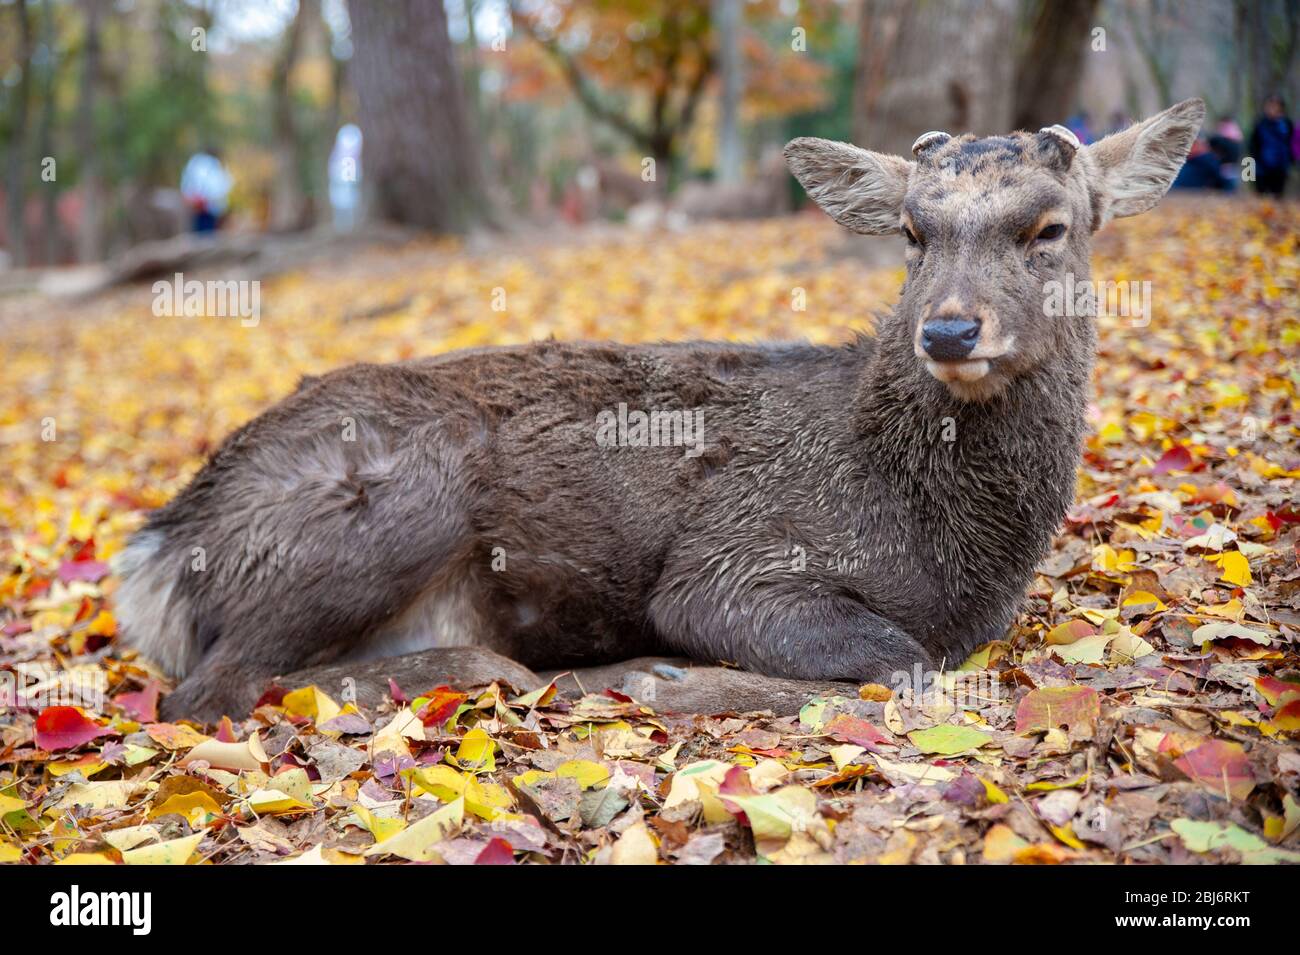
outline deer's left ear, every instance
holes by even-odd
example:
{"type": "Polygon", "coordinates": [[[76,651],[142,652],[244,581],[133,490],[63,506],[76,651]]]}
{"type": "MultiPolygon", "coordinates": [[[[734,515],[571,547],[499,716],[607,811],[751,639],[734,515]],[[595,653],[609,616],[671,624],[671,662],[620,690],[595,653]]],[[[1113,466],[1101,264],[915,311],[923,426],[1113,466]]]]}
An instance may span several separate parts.
{"type": "Polygon", "coordinates": [[[784,153],[788,166],[813,201],[841,225],[855,232],[875,235],[898,234],[902,207],[912,163],[898,156],[873,152],[849,144],[814,138],[798,138],[787,144],[784,153]]]}
{"type": "Polygon", "coordinates": [[[1205,116],[1205,103],[1200,99],[1189,99],[1122,131],[1115,133],[1084,149],[1091,162],[1090,183],[1096,197],[1093,229],[1099,228],[1111,219],[1139,214],[1152,208],[1166,193],[1184,162],[1205,116]]]}

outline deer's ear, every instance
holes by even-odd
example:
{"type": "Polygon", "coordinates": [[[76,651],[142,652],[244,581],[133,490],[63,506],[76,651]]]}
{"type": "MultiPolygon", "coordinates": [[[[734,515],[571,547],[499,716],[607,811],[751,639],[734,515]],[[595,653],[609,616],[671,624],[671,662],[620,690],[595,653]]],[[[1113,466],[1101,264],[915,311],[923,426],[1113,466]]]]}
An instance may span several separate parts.
{"type": "Polygon", "coordinates": [[[1136,215],[1152,208],[1167,192],[1183,163],[1205,116],[1205,103],[1200,99],[1189,99],[1122,131],[1113,134],[1085,149],[1093,164],[1091,185],[1098,200],[1093,228],[1099,228],[1112,218],[1136,215]]]}
{"type": "Polygon", "coordinates": [[[905,194],[912,163],[900,157],[868,151],[852,145],[815,138],[798,138],[786,145],[784,153],[788,166],[813,201],[841,225],[855,232],[876,235],[897,233],[905,194]]]}

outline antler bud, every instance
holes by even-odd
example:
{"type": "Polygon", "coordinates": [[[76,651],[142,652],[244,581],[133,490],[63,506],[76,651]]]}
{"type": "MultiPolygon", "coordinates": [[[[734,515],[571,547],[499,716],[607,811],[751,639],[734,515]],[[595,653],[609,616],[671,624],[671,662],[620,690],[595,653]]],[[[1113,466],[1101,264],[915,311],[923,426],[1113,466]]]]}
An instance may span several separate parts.
{"type": "Polygon", "coordinates": [[[1058,124],[1042,128],[1039,133],[1051,136],[1068,146],[1073,150],[1078,150],[1082,145],[1074,132],[1062,125],[1058,124]]]}
{"type": "Polygon", "coordinates": [[[912,146],[912,154],[919,157],[922,151],[927,150],[933,147],[947,142],[952,138],[950,134],[942,131],[931,131],[925,133],[918,137],[912,146]]]}

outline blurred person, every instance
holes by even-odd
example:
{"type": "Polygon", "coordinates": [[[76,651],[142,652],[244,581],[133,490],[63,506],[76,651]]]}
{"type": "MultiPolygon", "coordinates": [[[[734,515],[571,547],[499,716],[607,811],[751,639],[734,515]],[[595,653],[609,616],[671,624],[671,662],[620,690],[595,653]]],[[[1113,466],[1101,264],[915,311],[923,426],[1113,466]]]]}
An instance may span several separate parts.
{"type": "Polygon", "coordinates": [[[1261,115],[1256,123],[1250,139],[1250,155],[1256,160],[1256,189],[1259,194],[1281,196],[1284,191],[1288,173],[1293,161],[1293,146],[1292,141],[1295,130],[1292,120],[1286,115],[1285,104],[1279,95],[1274,94],[1265,99],[1261,115]]]}
{"type": "Polygon", "coordinates": [[[1065,124],[1084,145],[1090,144],[1095,140],[1091,127],[1091,121],[1089,113],[1084,110],[1079,110],[1067,120],[1065,124]]]}
{"type": "Polygon", "coordinates": [[[1209,146],[1219,160],[1220,187],[1226,191],[1234,192],[1240,176],[1240,164],[1243,148],[1243,133],[1233,117],[1223,114],[1217,120],[1214,133],[1209,137],[1209,146]]]}
{"type": "Polygon", "coordinates": [[[192,231],[197,234],[211,234],[218,229],[222,218],[226,212],[232,179],[222,163],[219,151],[215,148],[205,148],[194,154],[187,163],[181,176],[181,195],[192,213],[192,231]]]}
{"type": "Polygon", "coordinates": [[[347,124],[339,129],[328,162],[328,191],[335,227],[341,231],[351,231],[357,225],[361,188],[361,158],[363,139],[361,131],[355,124],[347,124]]]}
{"type": "Polygon", "coordinates": [[[1111,115],[1109,124],[1106,135],[1110,135],[1123,130],[1132,125],[1132,119],[1124,110],[1114,110],[1111,115]]]}
{"type": "Polygon", "coordinates": [[[1212,149],[1206,136],[1201,132],[1193,143],[1186,159],[1173,182],[1171,188],[1176,189],[1222,189],[1219,158],[1212,149]]]}

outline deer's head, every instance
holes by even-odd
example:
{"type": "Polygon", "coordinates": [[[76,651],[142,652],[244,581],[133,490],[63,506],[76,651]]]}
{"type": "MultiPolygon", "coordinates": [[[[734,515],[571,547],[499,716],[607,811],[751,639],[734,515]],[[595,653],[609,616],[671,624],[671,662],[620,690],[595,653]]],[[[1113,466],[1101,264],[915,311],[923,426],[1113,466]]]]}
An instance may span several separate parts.
{"type": "Polygon", "coordinates": [[[1062,344],[1066,322],[1092,319],[1052,315],[1045,305],[1052,282],[1071,285],[1088,281],[1091,234],[1113,218],[1138,214],[1154,207],[1172,183],[1204,118],[1204,102],[1193,98],[1090,146],[1082,146],[1070,131],[1060,126],[987,138],[930,132],[917,139],[911,160],[820,139],[798,138],[785,147],[786,161],[811,198],[840,224],[855,232],[875,235],[898,234],[906,241],[907,278],[894,320],[906,323],[917,362],[959,398],[976,401],[997,394],[1008,382],[1045,362],[1062,344]]]}

